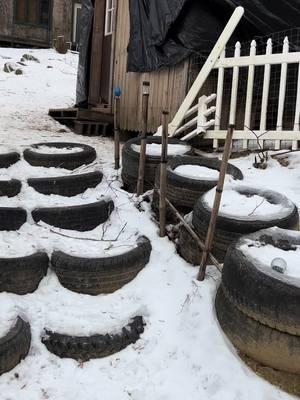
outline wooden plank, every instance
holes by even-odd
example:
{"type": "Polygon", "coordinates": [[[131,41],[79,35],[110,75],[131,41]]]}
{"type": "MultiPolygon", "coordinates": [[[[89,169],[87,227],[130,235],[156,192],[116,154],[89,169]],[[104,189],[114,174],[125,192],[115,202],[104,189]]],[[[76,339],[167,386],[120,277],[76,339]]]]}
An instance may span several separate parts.
{"type": "Polygon", "coordinates": [[[94,18],[93,35],[92,41],[91,60],[90,76],[89,95],[89,104],[94,105],[99,104],[100,100],[100,80],[101,74],[102,54],[103,36],[104,32],[105,12],[105,0],[95,0],[94,18]]]}

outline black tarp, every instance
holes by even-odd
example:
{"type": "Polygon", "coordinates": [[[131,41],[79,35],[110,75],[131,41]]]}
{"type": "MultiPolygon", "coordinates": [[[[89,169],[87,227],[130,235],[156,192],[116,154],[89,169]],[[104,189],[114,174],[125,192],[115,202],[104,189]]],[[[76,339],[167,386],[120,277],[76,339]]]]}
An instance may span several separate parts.
{"type": "Polygon", "coordinates": [[[241,4],[245,9],[245,14],[233,37],[243,41],[252,39],[256,35],[264,35],[274,32],[300,26],[300,0],[129,0],[130,8],[130,39],[128,47],[128,61],[127,70],[133,72],[147,72],[156,70],[164,66],[171,66],[176,64],[194,53],[208,52],[213,46],[235,8],[241,4]]]}

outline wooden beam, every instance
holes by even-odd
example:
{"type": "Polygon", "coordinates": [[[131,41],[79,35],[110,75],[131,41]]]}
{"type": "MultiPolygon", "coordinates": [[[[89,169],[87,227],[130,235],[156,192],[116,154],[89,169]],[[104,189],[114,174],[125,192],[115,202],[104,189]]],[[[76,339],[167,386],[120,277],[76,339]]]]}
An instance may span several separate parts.
{"type": "Polygon", "coordinates": [[[101,73],[102,61],[102,52],[104,31],[105,17],[105,0],[95,0],[94,12],[93,27],[91,57],[90,73],[89,94],[89,104],[94,105],[99,104],[100,92],[101,73]]]}

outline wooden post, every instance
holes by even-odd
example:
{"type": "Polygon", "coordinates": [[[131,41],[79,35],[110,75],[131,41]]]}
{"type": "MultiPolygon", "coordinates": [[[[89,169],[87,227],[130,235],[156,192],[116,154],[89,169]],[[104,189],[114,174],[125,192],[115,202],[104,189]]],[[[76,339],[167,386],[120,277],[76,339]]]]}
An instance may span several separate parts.
{"type": "Polygon", "coordinates": [[[114,90],[114,100],[115,104],[114,111],[114,149],[115,155],[114,153],[115,163],[115,168],[117,171],[120,167],[120,128],[119,130],[120,122],[120,101],[121,89],[117,86],[114,90]]]}
{"type": "Polygon", "coordinates": [[[166,195],[167,165],[168,151],[167,153],[168,147],[168,124],[169,120],[168,117],[169,113],[167,111],[163,111],[162,116],[162,149],[161,153],[160,176],[160,181],[159,204],[159,209],[160,231],[160,235],[161,237],[165,236],[166,214],[166,195]]]}
{"type": "Polygon", "coordinates": [[[211,249],[214,236],[215,227],[220,205],[224,184],[224,182],[230,155],[232,140],[234,129],[234,125],[229,125],[226,138],[224,150],[217,187],[212,210],[206,238],[205,245],[202,256],[199,272],[197,278],[199,281],[203,281],[205,276],[207,262],[211,249]]]}
{"type": "Polygon", "coordinates": [[[137,186],[137,196],[139,196],[143,193],[144,187],[145,164],[146,154],[147,131],[148,114],[149,96],[149,88],[150,84],[147,80],[143,82],[142,106],[142,129],[141,138],[140,151],[139,166],[137,186]]]}
{"type": "MultiPolygon", "coordinates": [[[[205,245],[194,231],[184,219],[171,202],[166,198],[165,197],[166,203],[166,204],[173,213],[178,219],[185,227],[187,231],[196,242],[201,249],[204,250],[205,246],[205,245]]],[[[210,253],[209,252],[209,257],[211,261],[216,267],[220,272],[222,269],[222,264],[220,264],[216,258],[210,253]]],[[[161,191],[160,190],[157,186],[156,189],[157,191],[161,191]]]]}

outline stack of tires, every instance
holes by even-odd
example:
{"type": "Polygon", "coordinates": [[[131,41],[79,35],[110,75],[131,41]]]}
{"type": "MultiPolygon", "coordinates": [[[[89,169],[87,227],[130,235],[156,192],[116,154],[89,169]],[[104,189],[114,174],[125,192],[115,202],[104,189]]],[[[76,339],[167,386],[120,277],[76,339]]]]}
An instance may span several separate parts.
{"type": "MultiPolygon", "coordinates": [[[[135,192],[136,190],[138,177],[140,153],[139,151],[141,140],[140,138],[134,138],[125,143],[122,150],[122,171],[121,175],[125,189],[130,192],[135,192]]],[[[161,151],[161,137],[149,136],[147,139],[147,149],[145,160],[144,191],[152,189],[154,185],[157,166],[159,165],[161,157],[160,155],[161,151]]],[[[175,155],[172,152],[172,146],[176,147],[174,153],[189,155],[193,154],[193,150],[190,145],[180,140],[170,138],[168,141],[168,149],[169,151],[168,158],[172,159],[175,155]]]]}
{"type": "MultiPolygon", "coordinates": [[[[38,252],[27,256],[11,258],[0,258],[0,291],[23,295],[34,292],[47,272],[50,265],[55,272],[62,286],[77,293],[90,295],[109,294],[121,288],[132,280],[148,264],[152,248],[148,238],[141,236],[131,250],[115,256],[94,258],[75,257],[60,251],[53,252],[49,258],[47,252],[38,252]]],[[[66,357],[84,361],[107,356],[119,351],[138,340],[144,329],[144,321],[141,315],[129,319],[127,324],[121,327],[117,332],[84,336],[63,335],[46,328],[41,338],[47,349],[60,357],[66,357]]],[[[107,220],[114,209],[114,202],[108,198],[93,203],[71,206],[35,208],[32,212],[32,218],[37,224],[41,221],[58,228],[82,232],[92,230],[107,220]]],[[[96,158],[96,150],[90,146],[78,143],[55,142],[55,143],[37,143],[24,151],[24,160],[34,167],[62,168],[74,171],[79,167],[93,163],[96,158]]],[[[92,172],[72,174],[63,176],[29,178],[27,182],[35,191],[47,196],[52,194],[67,197],[71,197],[83,193],[90,188],[95,188],[101,183],[103,176],[102,172],[96,170],[92,172]]],[[[31,343],[31,333],[30,324],[23,318],[16,316],[15,321],[0,339],[0,375],[12,369],[28,354],[31,343]]],[[[0,230],[18,230],[27,220],[27,213],[25,209],[17,208],[0,207],[0,230]]],[[[19,194],[22,188],[21,182],[14,180],[0,182],[0,196],[14,197],[19,194]]],[[[18,153],[0,154],[0,168],[7,168],[21,159],[18,153]]]]}
{"type": "MultiPolygon", "coordinates": [[[[218,181],[218,176],[221,166],[221,162],[217,159],[198,156],[176,156],[167,163],[167,175],[166,196],[168,199],[176,208],[184,213],[190,212],[193,208],[198,198],[205,193],[216,186],[218,181]],[[181,167],[187,167],[194,171],[193,177],[191,176],[177,172],[181,167]],[[212,172],[215,177],[206,176],[202,173],[206,170],[212,172]],[[197,174],[197,169],[199,169],[199,174],[197,174]]],[[[229,163],[228,165],[226,174],[233,180],[243,180],[243,173],[236,167],[229,163]]],[[[159,205],[159,196],[157,190],[154,188],[152,207],[157,213],[159,205]]],[[[157,167],[155,179],[155,187],[159,189],[160,181],[160,169],[157,167]]]]}
{"type": "Polygon", "coordinates": [[[300,269],[299,258],[294,257],[295,265],[299,267],[296,277],[283,270],[271,266],[272,254],[279,249],[284,259],[288,253],[299,251],[300,241],[300,233],[277,228],[273,228],[244,236],[230,246],[225,259],[222,276],[222,281],[217,293],[215,304],[217,317],[221,327],[229,339],[242,354],[250,358],[250,366],[255,360],[255,370],[273,383],[278,385],[290,392],[300,395],[300,269]],[[271,246],[271,258],[267,264],[265,255],[259,255],[271,246]]]}

